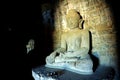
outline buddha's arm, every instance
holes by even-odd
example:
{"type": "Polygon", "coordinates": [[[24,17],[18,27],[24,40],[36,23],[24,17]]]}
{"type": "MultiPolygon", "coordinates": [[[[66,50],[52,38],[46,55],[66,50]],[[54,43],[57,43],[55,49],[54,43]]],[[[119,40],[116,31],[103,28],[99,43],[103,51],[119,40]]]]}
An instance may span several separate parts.
{"type": "Polygon", "coordinates": [[[87,55],[88,55],[88,53],[89,49],[88,49],[84,47],[85,48],[79,48],[81,49],[71,52],[69,52],[65,53],[65,57],[83,57],[87,55]]]}
{"type": "Polygon", "coordinates": [[[65,35],[62,35],[61,38],[61,44],[60,48],[57,49],[53,51],[50,55],[50,56],[55,57],[56,57],[57,52],[59,55],[59,53],[63,53],[66,52],[66,46],[65,35]]]}
{"type": "Polygon", "coordinates": [[[89,49],[85,47],[81,48],[73,53],[73,56],[76,57],[82,57],[80,58],[85,57],[88,55],[89,49]]]}
{"type": "Polygon", "coordinates": [[[90,42],[89,31],[84,30],[82,34],[81,45],[80,49],[77,51],[80,51],[80,53],[85,55],[88,54],[90,45],[90,42]]]}
{"type": "Polygon", "coordinates": [[[46,58],[46,63],[51,63],[55,62],[55,57],[56,59],[57,54],[62,55],[62,52],[63,54],[66,50],[66,44],[65,37],[63,35],[61,38],[61,44],[60,48],[59,48],[54,51],[48,56],[46,58]]]}

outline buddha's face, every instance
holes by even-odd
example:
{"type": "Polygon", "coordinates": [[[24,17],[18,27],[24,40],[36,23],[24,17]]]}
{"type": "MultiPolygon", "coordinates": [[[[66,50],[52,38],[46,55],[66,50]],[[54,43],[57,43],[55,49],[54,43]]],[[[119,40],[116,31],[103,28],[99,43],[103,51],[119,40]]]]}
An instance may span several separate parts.
{"type": "Polygon", "coordinates": [[[76,18],[71,18],[67,20],[67,25],[70,29],[77,28],[79,25],[79,20],[76,20],[76,18]]]}
{"type": "Polygon", "coordinates": [[[80,16],[76,11],[72,9],[73,10],[70,10],[66,16],[67,26],[71,29],[79,27],[80,17],[80,16]]]}

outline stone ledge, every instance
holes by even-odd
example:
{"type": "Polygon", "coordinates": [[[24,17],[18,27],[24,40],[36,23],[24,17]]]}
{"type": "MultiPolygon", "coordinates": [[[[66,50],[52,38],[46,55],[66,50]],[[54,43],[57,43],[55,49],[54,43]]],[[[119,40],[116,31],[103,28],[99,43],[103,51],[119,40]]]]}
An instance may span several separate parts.
{"type": "Polygon", "coordinates": [[[37,67],[32,69],[32,75],[35,80],[113,80],[114,79],[115,73],[114,69],[110,67],[100,66],[99,66],[93,74],[89,75],[78,74],[73,72],[61,69],[58,69],[45,67],[45,65],[41,65],[43,66],[39,66],[37,67]]]}

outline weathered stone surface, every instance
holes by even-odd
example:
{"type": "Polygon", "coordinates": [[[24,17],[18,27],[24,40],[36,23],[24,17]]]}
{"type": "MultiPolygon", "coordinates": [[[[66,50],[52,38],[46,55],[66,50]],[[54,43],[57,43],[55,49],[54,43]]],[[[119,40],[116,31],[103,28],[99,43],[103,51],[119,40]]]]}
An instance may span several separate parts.
{"type": "Polygon", "coordinates": [[[60,36],[61,38],[60,47],[53,51],[50,55],[46,57],[46,67],[59,68],[65,69],[76,72],[80,74],[92,74],[93,72],[92,67],[93,69],[93,64],[92,59],[91,59],[89,54],[88,53],[90,49],[89,46],[90,41],[89,32],[88,30],[84,30],[83,25],[82,27],[83,20],[81,16],[75,9],[73,9],[69,10],[69,11],[65,17],[66,19],[68,31],[64,31],[60,36]]]}
{"type": "Polygon", "coordinates": [[[95,72],[94,74],[90,75],[86,75],[82,76],[84,75],[74,73],[66,70],[60,69],[58,69],[48,68],[43,65],[44,66],[35,67],[37,68],[32,69],[32,75],[35,80],[119,80],[114,78],[115,73],[113,68],[104,66],[99,66],[95,72]]]}
{"type": "Polygon", "coordinates": [[[84,25],[84,29],[86,29],[90,31],[92,36],[92,50],[94,54],[94,51],[101,55],[106,55],[106,56],[100,58],[100,62],[102,65],[104,61],[104,65],[105,64],[107,64],[111,66],[111,58],[113,58],[113,63],[115,63],[115,62],[113,54],[116,56],[117,55],[116,50],[116,38],[114,28],[114,21],[113,16],[110,9],[109,4],[108,6],[106,2],[105,4],[105,0],[57,0],[60,2],[59,6],[63,8],[56,7],[57,10],[55,16],[58,16],[55,18],[56,22],[55,29],[57,34],[54,34],[59,38],[53,38],[57,40],[53,41],[55,42],[55,47],[59,47],[60,45],[59,43],[61,40],[59,36],[65,31],[67,31],[66,22],[66,20],[64,16],[66,15],[69,9],[75,9],[80,13],[83,18],[84,21],[85,19],[84,25]],[[107,59],[107,55],[108,55],[112,57],[109,58],[109,56],[107,59]],[[64,11],[64,14],[60,14],[63,13],[64,11]],[[106,58],[106,60],[104,60],[106,58]]]}

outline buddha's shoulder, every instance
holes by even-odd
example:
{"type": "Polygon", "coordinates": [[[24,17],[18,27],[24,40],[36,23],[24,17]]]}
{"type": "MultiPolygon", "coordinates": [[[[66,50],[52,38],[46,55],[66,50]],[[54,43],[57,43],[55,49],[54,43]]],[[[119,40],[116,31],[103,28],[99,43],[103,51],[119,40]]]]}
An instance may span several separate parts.
{"type": "Polygon", "coordinates": [[[81,34],[85,34],[83,35],[88,34],[90,33],[88,32],[90,31],[86,30],[81,29],[83,30],[77,29],[79,30],[71,31],[64,32],[63,31],[62,36],[69,36],[73,34],[77,34],[75,35],[79,34],[77,35],[81,34]]]}

